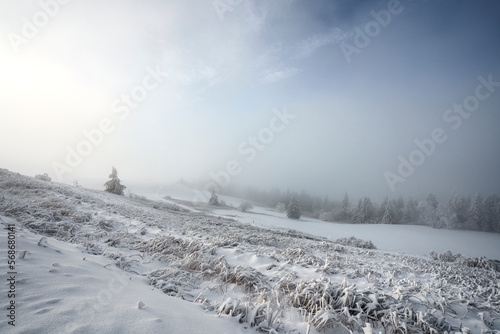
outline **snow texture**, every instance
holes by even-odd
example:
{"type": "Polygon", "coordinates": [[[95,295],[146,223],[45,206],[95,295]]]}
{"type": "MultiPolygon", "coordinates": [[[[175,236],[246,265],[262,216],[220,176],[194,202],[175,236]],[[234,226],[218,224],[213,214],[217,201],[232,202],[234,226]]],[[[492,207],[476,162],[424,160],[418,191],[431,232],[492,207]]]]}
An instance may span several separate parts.
{"type": "MultiPolygon", "coordinates": [[[[0,169],[0,239],[7,240],[6,224],[16,224],[17,270],[16,303],[18,310],[15,331],[25,333],[248,333],[258,331],[272,333],[498,333],[500,329],[500,276],[496,262],[485,258],[433,253],[427,257],[380,250],[383,246],[359,248],[368,241],[352,239],[336,242],[330,239],[289,229],[266,228],[214,214],[192,211],[164,202],[155,202],[139,196],[127,197],[39,180],[0,169]]],[[[4,281],[7,270],[7,247],[2,241],[0,252],[0,272],[4,281]]],[[[0,322],[0,332],[4,333],[11,329],[6,320],[0,322]]],[[[231,214],[260,216],[256,207],[251,214],[235,211],[231,214]]],[[[6,296],[8,285],[0,285],[0,295],[6,296]]],[[[294,222],[305,225],[314,223],[301,220],[294,222]]]]}

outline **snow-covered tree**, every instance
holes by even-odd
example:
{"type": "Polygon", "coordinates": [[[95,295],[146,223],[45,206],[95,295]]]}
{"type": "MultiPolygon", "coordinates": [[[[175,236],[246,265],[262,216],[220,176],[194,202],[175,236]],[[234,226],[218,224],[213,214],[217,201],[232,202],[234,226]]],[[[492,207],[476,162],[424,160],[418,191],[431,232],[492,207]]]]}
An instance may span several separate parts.
{"type": "Polygon", "coordinates": [[[276,210],[281,213],[285,212],[286,210],[286,204],[282,202],[278,202],[276,206],[276,210]]]}
{"type": "Polygon", "coordinates": [[[438,203],[436,196],[431,193],[429,193],[429,194],[426,201],[428,205],[434,209],[434,210],[437,209],[438,203]]]}
{"type": "Polygon", "coordinates": [[[112,167],[112,172],[109,176],[110,180],[109,180],[104,184],[106,188],[105,187],[105,191],[119,195],[124,195],[124,189],[127,187],[120,183],[120,180],[117,175],[117,171],[115,167],[112,167]]]}
{"type": "Polygon", "coordinates": [[[382,224],[396,224],[397,222],[396,211],[395,213],[396,207],[395,209],[396,204],[391,199],[385,206],[385,211],[380,221],[381,221],[382,224]]]}
{"type": "Polygon", "coordinates": [[[358,200],[358,205],[354,213],[354,222],[362,224],[371,223],[374,216],[375,210],[371,201],[368,197],[363,197],[365,198],[358,200]]]}
{"type": "Polygon", "coordinates": [[[345,193],[344,197],[340,206],[335,206],[331,205],[330,211],[330,215],[331,221],[335,220],[342,221],[350,221],[351,219],[351,206],[349,198],[347,193],[345,193]]]}
{"type": "Polygon", "coordinates": [[[298,200],[300,204],[300,210],[304,211],[305,212],[309,212],[309,213],[313,212],[313,201],[310,195],[303,190],[302,190],[298,198],[298,200]]]}
{"type": "Polygon", "coordinates": [[[467,224],[469,216],[470,198],[457,194],[456,193],[450,201],[450,206],[452,218],[452,228],[465,229],[467,228],[467,224]]]}
{"type": "Polygon", "coordinates": [[[476,193],[473,198],[471,202],[470,207],[468,223],[467,229],[476,230],[483,230],[484,220],[483,197],[478,193],[476,193]]]}
{"type": "Polygon", "coordinates": [[[401,223],[405,223],[404,220],[404,214],[405,204],[404,200],[402,196],[399,196],[398,201],[397,199],[394,203],[394,208],[396,223],[401,224],[401,223]]]}
{"type": "Polygon", "coordinates": [[[316,196],[314,198],[313,196],[312,207],[312,216],[316,218],[319,218],[319,216],[322,212],[323,202],[320,197],[316,196]]]}
{"type": "Polygon", "coordinates": [[[489,195],[484,201],[484,218],[485,222],[483,225],[484,231],[495,232],[500,232],[500,198],[495,195],[489,195]]]}
{"type": "Polygon", "coordinates": [[[220,203],[219,202],[218,196],[216,195],[215,191],[212,191],[211,197],[210,198],[208,204],[214,206],[219,206],[220,203]]]}
{"type": "Polygon", "coordinates": [[[449,206],[450,205],[445,205],[441,203],[439,203],[437,208],[435,211],[435,224],[433,227],[437,228],[452,229],[453,227],[453,218],[452,220],[453,215],[449,206]]]}
{"type": "Polygon", "coordinates": [[[325,212],[330,212],[332,209],[332,204],[328,198],[328,196],[325,196],[325,197],[322,204],[322,210],[325,212]]]}
{"type": "Polygon", "coordinates": [[[388,204],[389,200],[387,196],[385,196],[382,201],[381,205],[380,206],[377,210],[377,218],[381,220],[385,213],[386,208],[388,204]]]}
{"type": "Polygon", "coordinates": [[[438,228],[438,218],[436,212],[437,208],[439,204],[435,196],[431,192],[427,198],[425,202],[420,203],[419,207],[420,219],[420,223],[427,226],[438,228]]]}
{"type": "Polygon", "coordinates": [[[347,193],[345,193],[342,203],[342,208],[347,212],[349,210],[350,206],[350,202],[349,197],[347,193]]]}
{"type": "Polygon", "coordinates": [[[419,220],[418,203],[418,202],[411,197],[410,197],[406,204],[404,211],[404,221],[409,224],[414,224],[419,220]]]}
{"type": "Polygon", "coordinates": [[[287,212],[287,217],[291,219],[299,219],[301,216],[300,206],[299,202],[295,196],[292,196],[288,205],[287,212]]]}
{"type": "Polygon", "coordinates": [[[240,211],[245,212],[253,208],[253,207],[252,203],[248,201],[245,201],[240,204],[239,209],[240,211]]]}

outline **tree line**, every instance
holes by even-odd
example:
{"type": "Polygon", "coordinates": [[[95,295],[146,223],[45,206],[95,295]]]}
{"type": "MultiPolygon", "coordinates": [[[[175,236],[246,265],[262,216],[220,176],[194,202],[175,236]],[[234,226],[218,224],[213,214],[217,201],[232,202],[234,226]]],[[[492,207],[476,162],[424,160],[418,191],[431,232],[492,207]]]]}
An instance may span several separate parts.
{"type": "MultiPolygon", "coordinates": [[[[374,204],[369,197],[364,197],[353,203],[346,192],[342,201],[329,200],[328,195],[323,198],[309,195],[305,190],[299,193],[287,191],[283,192],[276,188],[266,192],[253,187],[242,189],[227,187],[221,192],[227,195],[240,197],[268,207],[275,208],[281,212],[287,212],[288,218],[299,219],[302,215],[333,222],[346,222],[360,224],[400,224],[423,225],[437,228],[470,230],[492,232],[500,232],[500,199],[496,194],[485,197],[478,193],[472,196],[455,193],[448,202],[439,202],[435,195],[429,194],[425,200],[417,200],[411,197],[405,200],[401,195],[398,199],[390,199],[386,196],[380,205],[374,204]]],[[[116,171],[113,166],[110,180],[105,183],[105,191],[121,195],[126,187],[122,185],[116,171]]],[[[219,205],[219,201],[214,191],[209,201],[209,205],[219,205]]],[[[246,212],[252,205],[246,201],[239,209],[246,212]]]]}
{"type": "Polygon", "coordinates": [[[378,206],[368,197],[364,197],[356,201],[352,201],[346,192],[342,201],[329,200],[328,196],[323,198],[309,195],[305,190],[299,193],[289,191],[283,192],[276,188],[269,191],[263,191],[252,187],[248,187],[243,190],[227,189],[226,194],[247,199],[264,206],[275,208],[282,212],[288,211],[292,198],[297,201],[302,215],[327,221],[336,222],[344,222],[360,224],[400,224],[423,225],[436,228],[451,229],[460,229],[493,232],[500,232],[500,198],[496,195],[490,195],[486,197],[478,193],[471,195],[454,194],[450,200],[441,202],[432,193],[422,200],[418,200],[411,197],[406,199],[401,196],[396,199],[385,198],[378,206]]]}

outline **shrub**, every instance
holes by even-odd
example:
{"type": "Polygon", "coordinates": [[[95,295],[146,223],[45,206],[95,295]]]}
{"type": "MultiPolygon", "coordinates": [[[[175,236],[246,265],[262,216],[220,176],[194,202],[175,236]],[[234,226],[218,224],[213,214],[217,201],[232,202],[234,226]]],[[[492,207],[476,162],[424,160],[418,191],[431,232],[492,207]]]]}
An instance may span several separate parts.
{"type": "Polygon", "coordinates": [[[44,175],[39,174],[35,175],[35,178],[41,180],[51,182],[51,178],[49,177],[47,173],[42,174],[44,175]]]}
{"type": "Polygon", "coordinates": [[[240,203],[239,209],[240,211],[245,212],[248,210],[253,208],[253,207],[252,203],[251,203],[247,201],[240,203]]]}
{"type": "Polygon", "coordinates": [[[376,249],[375,245],[370,241],[364,241],[360,239],[353,237],[349,237],[351,238],[341,238],[336,240],[335,242],[342,245],[366,249],[376,249]]]}

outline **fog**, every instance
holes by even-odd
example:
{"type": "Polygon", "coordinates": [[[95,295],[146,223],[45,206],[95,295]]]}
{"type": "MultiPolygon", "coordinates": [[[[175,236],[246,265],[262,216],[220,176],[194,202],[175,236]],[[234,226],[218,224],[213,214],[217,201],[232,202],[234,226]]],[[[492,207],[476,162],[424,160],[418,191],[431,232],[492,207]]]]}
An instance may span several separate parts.
{"type": "Polygon", "coordinates": [[[264,189],[276,187],[340,199],[346,191],[353,197],[370,196],[377,201],[383,197],[439,195],[448,196],[454,192],[466,193],[500,194],[500,130],[500,20],[500,5],[493,1],[317,1],[291,0],[269,1],[242,0],[188,1],[45,1],[1,2],[0,18],[0,167],[31,176],[46,172],[55,181],[71,183],[76,179],[85,186],[102,187],[114,165],[124,184],[155,186],[182,179],[236,185],[249,185],[264,189]]]}

